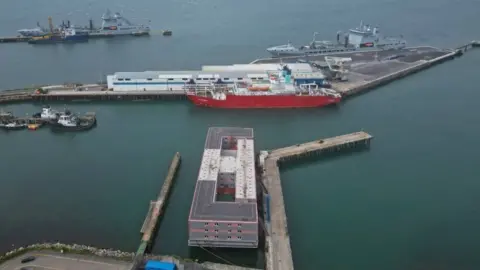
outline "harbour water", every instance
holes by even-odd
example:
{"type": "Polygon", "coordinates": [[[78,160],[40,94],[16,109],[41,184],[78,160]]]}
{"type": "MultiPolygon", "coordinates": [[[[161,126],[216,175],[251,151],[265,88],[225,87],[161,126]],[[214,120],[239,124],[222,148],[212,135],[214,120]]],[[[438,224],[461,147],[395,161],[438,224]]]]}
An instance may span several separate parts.
{"type": "MultiPolygon", "coordinates": [[[[295,267],[303,269],[478,269],[480,245],[478,198],[480,169],[476,165],[479,155],[477,139],[480,133],[477,101],[480,97],[475,81],[480,60],[480,51],[473,50],[464,56],[350,100],[336,108],[289,110],[221,110],[197,108],[186,102],[83,103],[67,104],[71,110],[79,112],[96,111],[99,125],[90,132],[79,134],[54,134],[47,129],[35,131],[0,132],[0,253],[21,245],[45,241],[72,242],[132,251],[136,250],[140,237],[139,232],[150,201],[155,198],[164,178],[172,155],[178,150],[182,155],[182,165],[159,231],[154,252],[211,260],[220,260],[207,252],[187,247],[187,217],[208,126],[247,126],[255,129],[257,151],[363,130],[375,136],[369,151],[297,166],[282,171],[282,179],[295,267]]],[[[96,81],[103,74],[120,71],[175,69],[192,69],[204,64],[246,63],[265,54],[264,48],[287,41],[307,41],[313,31],[324,33],[328,39],[333,39],[336,31],[356,25],[360,20],[378,22],[384,33],[401,33],[412,43],[449,47],[477,38],[471,35],[478,30],[470,23],[480,6],[475,0],[457,2],[443,0],[432,3],[409,1],[373,1],[320,2],[309,0],[290,2],[279,0],[270,3],[223,1],[195,2],[179,1],[155,2],[144,0],[135,3],[135,15],[152,19],[152,28],[173,30],[174,36],[167,38],[159,36],[133,39],[98,40],[85,44],[33,47],[26,44],[1,44],[0,89],[22,87],[29,84],[71,81],[96,81]],[[264,20],[272,8],[279,20],[264,20]]],[[[61,17],[70,11],[88,8],[87,4],[79,3],[40,5],[28,0],[17,5],[8,0],[0,11],[0,33],[6,35],[48,16],[61,17]]],[[[216,255],[235,263],[260,267],[263,262],[262,251],[214,251],[216,255]]],[[[39,111],[41,104],[1,106],[19,115],[39,111]]],[[[99,17],[109,2],[92,2],[90,10],[99,17]]],[[[71,15],[82,20],[81,11],[71,15]]],[[[65,104],[51,104],[60,110],[65,104]]]]}

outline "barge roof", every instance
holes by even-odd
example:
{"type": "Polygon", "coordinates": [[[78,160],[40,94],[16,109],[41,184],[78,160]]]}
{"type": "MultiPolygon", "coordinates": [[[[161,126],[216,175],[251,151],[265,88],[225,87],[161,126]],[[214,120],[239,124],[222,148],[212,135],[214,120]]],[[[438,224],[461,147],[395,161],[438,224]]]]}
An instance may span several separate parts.
{"type": "Polygon", "coordinates": [[[249,128],[227,127],[213,127],[208,130],[207,137],[205,143],[205,150],[202,159],[195,190],[189,217],[189,220],[258,222],[256,196],[256,186],[254,166],[253,129],[249,128]],[[235,181],[236,189],[236,201],[232,202],[215,201],[217,184],[217,180],[222,160],[222,139],[226,137],[232,137],[243,142],[239,144],[241,149],[237,150],[245,163],[240,166],[237,157],[236,162],[237,173],[235,181]],[[245,189],[240,189],[239,186],[245,186],[245,189]],[[242,172],[237,171],[241,167],[242,172]]]}

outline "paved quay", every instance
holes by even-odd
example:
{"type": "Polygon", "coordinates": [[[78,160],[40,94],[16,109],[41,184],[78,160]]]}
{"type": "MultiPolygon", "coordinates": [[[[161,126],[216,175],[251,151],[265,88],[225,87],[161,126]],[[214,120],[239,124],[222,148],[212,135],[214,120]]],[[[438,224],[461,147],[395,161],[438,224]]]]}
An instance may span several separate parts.
{"type": "Polygon", "coordinates": [[[269,151],[260,151],[259,162],[262,172],[262,183],[266,190],[266,194],[262,195],[266,198],[265,203],[266,247],[265,250],[266,270],[293,270],[294,266],[288,230],[287,217],[280,176],[279,163],[283,163],[304,158],[318,156],[327,153],[337,152],[358,147],[368,147],[373,136],[365,132],[362,131],[354,133],[298,144],[269,151]]]}
{"type": "Polygon", "coordinates": [[[19,270],[23,267],[31,267],[36,270],[131,270],[132,263],[111,259],[94,256],[71,254],[64,254],[55,252],[43,251],[32,251],[11,260],[10,260],[4,264],[0,265],[0,270],[19,270]],[[37,258],[33,261],[28,263],[21,263],[21,260],[28,256],[34,256],[37,258]]]}
{"type": "MultiPolygon", "coordinates": [[[[358,51],[354,52],[331,54],[327,56],[331,57],[350,58],[352,60],[347,66],[347,81],[332,81],[331,84],[333,89],[339,92],[344,96],[354,95],[395,80],[424,69],[448,59],[452,59],[459,53],[455,50],[446,50],[428,46],[421,46],[395,50],[376,51],[362,52],[358,51]]],[[[314,55],[312,56],[300,56],[280,58],[272,58],[258,59],[251,63],[295,63],[301,61],[309,62],[320,69],[325,70],[328,74],[328,66],[325,59],[325,55],[314,55]]]]}

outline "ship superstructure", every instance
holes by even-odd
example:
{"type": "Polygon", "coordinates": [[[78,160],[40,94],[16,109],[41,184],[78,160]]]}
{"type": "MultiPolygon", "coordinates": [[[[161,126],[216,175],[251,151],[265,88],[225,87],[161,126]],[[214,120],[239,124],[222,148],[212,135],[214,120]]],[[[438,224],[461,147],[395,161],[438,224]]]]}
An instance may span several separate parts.
{"type": "Polygon", "coordinates": [[[361,22],[359,26],[351,29],[347,33],[337,32],[336,42],[326,41],[320,41],[316,40],[317,32],[313,33],[313,39],[309,45],[297,47],[289,42],[285,45],[281,45],[268,48],[267,50],[271,55],[276,57],[289,56],[314,55],[331,54],[360,50],[364,51],[398,49],[405,48],[407,43],[403,37],[387,37],[380,35],[379,27],[374,27],[361,22]]]}
{"type": "Polygon", "coordinates": [[[254,156],[254,142],[253,129],[249,128],[227,127],[211,127],[208,131],[203,155],[189,216],[188,225],[189,235],[188,246],[213,247],[248,248],[258,248],[259,228],[257,208],[256,178],[254,156]]]}
{"type": "Polygon", "coordinates": [[[110,36],[121,35],[147,35],[150,31],[150,27],[147,25],[142,25],[134,24],[117,12],[113,14],[108,9],[102,16],[102,24],[100,28],[96,29],[91,29],[88,34],[93,37],[98,36],[105,36],[112,35],[110,36]]]}

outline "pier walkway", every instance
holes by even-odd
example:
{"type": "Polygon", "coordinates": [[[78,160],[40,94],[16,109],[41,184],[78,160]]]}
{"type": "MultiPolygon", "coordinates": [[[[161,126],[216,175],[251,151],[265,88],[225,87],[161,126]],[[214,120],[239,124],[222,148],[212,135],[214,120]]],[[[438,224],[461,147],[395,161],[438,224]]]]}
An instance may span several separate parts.
{"type": "Polygon", "coordinates": [[[133,269],[143,260],[143,257],[147,251],[153,240],[157,226],[172,187],[175,176],[181,161],[180,153],[177,152],[174,156],[170,166],[166,177],[162,187],[156,201],[151,201],[147,215],[143,224],[140,231],[143,234],[140,245],[137,251],[135,258],[135,263],[133,269]]]}
{"type": "Polygon", "coordinates": [[[284,162],[305,157],[317,155],[328,152],[335,152],[340,150],[362,146],[369,146],[372,136],[365,132],[358,132],[335,137],[328,138],[269,151],[267,155],[260,153],[260,164],[263,168],[262,182],[267,191],[266,198],[265,214],[266,234],[266,244],[265,253],[267,270],[289,270],[294,269],[290,240],[288,232],[287,220],[278,164],[278,162],[284,162]]]}

